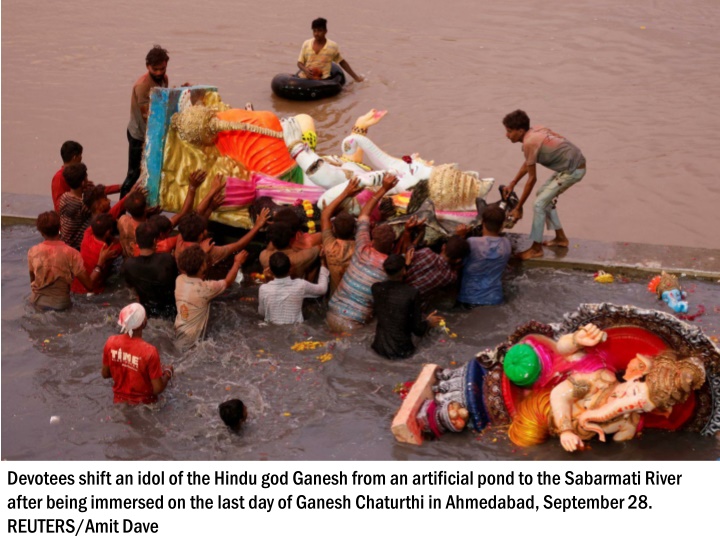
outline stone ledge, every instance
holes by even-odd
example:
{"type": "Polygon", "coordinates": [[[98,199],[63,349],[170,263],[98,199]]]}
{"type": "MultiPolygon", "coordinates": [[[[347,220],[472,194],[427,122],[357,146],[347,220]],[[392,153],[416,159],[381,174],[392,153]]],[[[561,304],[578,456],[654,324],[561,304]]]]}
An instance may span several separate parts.
{"type": "MultiPolygon", "coordinates": [[[[627,275],[654,275],[663,270],[676,274],[684,274],[690,277],[713,280],[720,280],[720,250],[701,248],[620,242],[606,242],[571,239],[570,249],[554,248],[545,248],[545,257],[522,262],[524,266],[575,269],[595,272],[599,270],[627,275]]],[[[51,198],[42,196],[2,193],[2,226],[23,225],[34,225],[37,214],[52,208],[51,198]]],[[[507,233],[515,252],[530,246],[530,241],[527,235],[514,233],[507,233]]]]}

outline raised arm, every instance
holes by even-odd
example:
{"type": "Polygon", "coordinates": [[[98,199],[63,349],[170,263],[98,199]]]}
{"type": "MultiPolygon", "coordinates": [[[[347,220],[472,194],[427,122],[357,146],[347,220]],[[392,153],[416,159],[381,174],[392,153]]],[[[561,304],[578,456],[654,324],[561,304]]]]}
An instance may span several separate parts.
{"type": "Polygon", "coordinates": [[[518,204],[511,213],[511,216],[516,220],[521,219],[522,215],[523,206],[529,197],[535,184],[537,179],[536,164],[530,165],[523,163],[515,178],[506,189],[507,194],[513,191],[518,182],[527,174],[528,178],[518,204]]]}
{"type": "Polygon", "coordinates": [[[587,324],[571,334],[564,335],[558,339],[556,346],[558,352],[564,356],[568,356],[573,354],[585,347],[592,347],[607,339],[607,334],[601,330],[594,324],[587,324]]]}
{"type": "Polygon", "coordinates": [[[246,260],[248,256],[248,251],[242,251],[235,255],[233,264],[225,278],[226,288],[229,288],[235,280],[240,269],[242,265],[246,260]]]}
{"type": "Polygon", "coordinates": [[[262,209],[261,213],[258,216],[252,229],[236,242],[228,245],[231,246],[230,252],[238,251],[246,248],[255,236],[266,224],[270,216],[270,211],[267,207],[262,209]]]}
{"type": "Polygon", "coordinates": [[[167,386],[174,373],[173,366],[163,366],[163,372],[161,378],[157,379],[150,379],[153,387],[153,393],[157,395],[161,394],[167,386]]]}
{"type": "MultiPolygon", "coordinates": [[[[418,219],[417,216],[412,216],[406,221],[404,229],[396,248],[395,252],[399,254],[403,254],[407,252],[408,249],[416,246],[423,240],[426,218],[418,219]]],[[[406,266],[410,266],[408,262],[406,266]]]]}
{"type": "Polygon", "coordinates": [[[305,281],[304,286],[304,297],[309,298],[321,297],[328,291],[329,271],[327,267],[323,264],[320,269],[320,273],[317,284],[305,281]]]}
{"type": "Polygon", "coordinates": [[[354,176],[348,183],[342,193],[336,198],[322,211],[321,218],[321,230],[323,231],[330,230],[332,225],[331,219],[337,212],[347,198],[357,195],[364,189],[360,184],[360,180],[354,176]]]}
{"type": "Polygon", "coordinates": [[[198,214],[204,217],[208,217],[213,210],[220,206],[222,202],[222,191],[225,186],[222,173],[218,173],[213,180],[210,191],[208,193],[199,204],[196,210],[198,214]]]}
{"type": "Polygon", "coordinates": [[[393,173],[386,172],[383,178],[382,185],[374,195],[366,202],[361,211],[358,219],[369,219],[370,215],[385,194],[394,187],[398,182],[397,178],[393,173]]]}
{"type": "Polygon", "coordinates": [[[582,440],[575,432],[572,425],[572,405],[574,397],[574,386],[570,380],[566,380],[555,386],[551,392],[550,399],[552,413],[555,423],[560,434],[560,441],[563,448],[569,452],[584,448],[584,444],[582,440]]]}
{"type": "Polygon", "coordinates": [[[206,178],[207,173],[199,169],[192,172],[189,177],[189,185],[183,206],[180,212],[171,217],[170,220],[173,228],[178,224],[181,218],[189,213],[193,208],[196,191],[202,184],[206,178]]]}

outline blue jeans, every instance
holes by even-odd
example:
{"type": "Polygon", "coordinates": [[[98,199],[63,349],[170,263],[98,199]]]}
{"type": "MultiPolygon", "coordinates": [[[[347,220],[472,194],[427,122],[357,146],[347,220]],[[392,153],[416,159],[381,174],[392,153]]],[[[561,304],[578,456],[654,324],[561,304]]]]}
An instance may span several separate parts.
{"type": "Polygon", "coordinates": [[[582,168],[571,172],[557,172],[550,177],[542,187],[538,189],[537,196],[534,206],[534,213],[530,237],[533,242],[542,243],[544,228],[547,223],[548,230],[557,230],[562,228],[556,208],[555,201],[557,197],[582,179],[586,173],[586,169],[582,168]]]}

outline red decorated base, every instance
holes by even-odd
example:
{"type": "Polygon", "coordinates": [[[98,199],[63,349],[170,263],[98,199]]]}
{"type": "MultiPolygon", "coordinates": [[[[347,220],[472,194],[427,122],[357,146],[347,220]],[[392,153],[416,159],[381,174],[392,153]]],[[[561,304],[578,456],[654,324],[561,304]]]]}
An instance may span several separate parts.
{"type": "MultiPolygon", "coordinates": [[[[632,326],[621,326],[606,329],[608,337],[606,341],[596,346],[595,350],[602,352],[607,359],[607,367],[617,373],[624,372],[629,362],[638,354],[653,356],[669,348],[668,344],[658,336],[643,328],[632,326]]],[[[696,404],[695,395],[691,394],[686,402],[673,407],[672,412],[668,417],[660,414],[650,413],[643,415],[644,427],[671,430],[676,430],[680,428],[692,417],[696,404]]],[[[520,403],[532,390],[519,387],[512,383],[503,372],[502,379],[502,390],[506,407],[511,417],[516,415],[516,404],[520,403]]]]}

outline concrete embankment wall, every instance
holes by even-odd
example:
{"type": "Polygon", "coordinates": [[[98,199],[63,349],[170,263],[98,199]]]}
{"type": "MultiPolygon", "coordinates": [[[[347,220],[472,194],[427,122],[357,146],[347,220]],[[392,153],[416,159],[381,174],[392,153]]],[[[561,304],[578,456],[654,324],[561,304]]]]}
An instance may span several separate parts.
{"type": "MultiPolygon", "coordinates": [[[[684,274],[690,277],[713,280],[720,280],[720,250],[701,248],[620,242],[605,242],[577,239],[571,239],[570,249],[546,249],[544,258],[527,261],[522,264],[530,266],[541,266],[555,268],[577,269],[595,272],[599,270],[627,275],[654,275],[663,270],[676,274],[684,274]]],[[[49,197],[2,193],[2,226],[23,224],[33,225],[38,214],[52,208],[52,203],[49,197]]],[[[526,234],[507,233],[515,250],[522,250],[531,244],[526,234]]]]}

